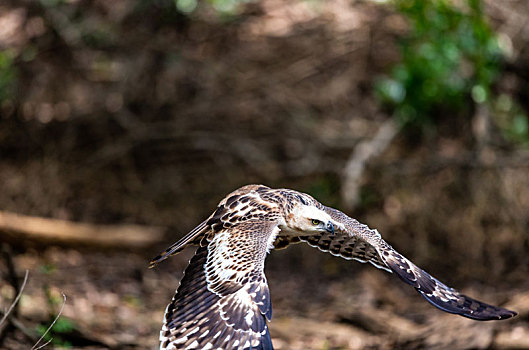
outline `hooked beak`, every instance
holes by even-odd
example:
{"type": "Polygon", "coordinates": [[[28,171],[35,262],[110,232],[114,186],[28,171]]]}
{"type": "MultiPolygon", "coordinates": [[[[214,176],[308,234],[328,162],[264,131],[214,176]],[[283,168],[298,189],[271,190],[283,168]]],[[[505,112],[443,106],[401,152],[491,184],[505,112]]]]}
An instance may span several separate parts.
{"type": "Polygon", "coordinates": [[[335,233],[335,228],[332,222],[331,221],[327,222],[327,223],[325,227],[326,231],[327,231],[332,235],[336,234],[335,233]]]}

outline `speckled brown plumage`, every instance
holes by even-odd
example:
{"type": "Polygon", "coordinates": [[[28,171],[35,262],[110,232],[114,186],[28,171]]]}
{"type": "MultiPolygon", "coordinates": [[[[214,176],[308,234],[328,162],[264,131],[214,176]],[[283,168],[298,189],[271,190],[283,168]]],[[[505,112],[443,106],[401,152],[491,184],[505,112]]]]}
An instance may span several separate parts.
{"type": "Polygon", "coordinates": [[[293,243],[303,242],[340,257],[370,263],[379,268],[393,272],[406,283],[411,285],[428,301],[441,310],[477,320],[505,319],[515,316],[515,312],[472,299],[447,286],[416,266],[397,252],[383,240],[377,230],[373,230],[335,209],[324,206],[309,195],[288,189],[272,189],[262,185],[248,185],[236,190],[224,198],[211,216],[163,253],[151,261],[151,267],[170,256],[176,254],[189,245],[199,246],[186,271],[175,296],[166,309],[163,326],[160,335],[160,349],[273,349],[267,324],[272,315],[270,295],[264,271],[265,255],[272,249],[282,249],[293,243]]]}

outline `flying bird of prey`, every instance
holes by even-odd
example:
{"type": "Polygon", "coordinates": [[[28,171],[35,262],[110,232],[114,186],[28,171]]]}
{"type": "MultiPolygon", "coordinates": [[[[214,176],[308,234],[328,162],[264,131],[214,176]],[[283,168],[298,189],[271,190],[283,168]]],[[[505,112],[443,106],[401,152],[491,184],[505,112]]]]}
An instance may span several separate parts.
{"type": "Polygon", "coordinates": [[[251,349],[268,350],[273,348],[267,324],[272,315],[272,310],[269,290],[264,272],[265,255],[272,249],[284,248],[290,244],[304,242],[321,250],[344,258],[370,263],[379,268],[396,274],[402,280],[413,287],[430,303],[441,310],[477,320],[500,320],[515,316],[516,312],[484,303],[466,296],[447,286],[418,267],[387,244],[378,232],[337,210],[323,205],[309,195],[289,189],[274,189],[261,185],[249,185],[238,189],[226,196],[218,205],[213,214],[163,253],[151,261],[151,267],[191,245],[199,246],[186,269],[175,295],[166,309],[160,336],[160,349],[251,349]]]}

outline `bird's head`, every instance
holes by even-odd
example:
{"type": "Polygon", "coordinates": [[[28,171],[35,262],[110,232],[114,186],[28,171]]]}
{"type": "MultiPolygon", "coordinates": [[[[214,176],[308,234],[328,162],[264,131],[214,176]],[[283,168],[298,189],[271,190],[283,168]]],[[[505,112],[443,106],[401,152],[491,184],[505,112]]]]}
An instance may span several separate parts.
{"type": "Polygon", "coordinates": [[[325,211],[311,204],[307,205],[301,203],[295,206],[289,216],[287,224],[290,229],[308,234],[313,233],[324,232],[326,231],[332,234],[334,234],[335,227],[331,218],[325,211]]]}

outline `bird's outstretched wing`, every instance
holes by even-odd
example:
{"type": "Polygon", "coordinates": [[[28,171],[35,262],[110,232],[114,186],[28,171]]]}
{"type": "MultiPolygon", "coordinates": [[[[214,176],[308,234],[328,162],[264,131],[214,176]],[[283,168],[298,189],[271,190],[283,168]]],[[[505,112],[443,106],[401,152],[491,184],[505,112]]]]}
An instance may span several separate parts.
{"type": "Polygon", "coordinates": [[[160,349],[240,349],[273,350],[267,323],[272,314],[270,295],[264,271],[264,262],[269,243],[278,230],[277,225],[264,221],[246,221],[212,234],[208,245],[199,247],[189,264],[175,296],[166,309],[163,326],[160,335],[160,349]]]}
{"type": "MultiPolygon", "coordinates": [[[[379,268],[395,273],[400,279],[414,287],[426,300],[436,307],[444,311],[477,320],[484,320],[505,319],[515,316],[516,312],[487,304],[469,297],[460,293],[456,290],[447,286],[414,264],[396,251],[384,241],[378,232],[337,210],[326,206],[325,210],[336,223],[336,235],[331,235],[327,233],[316,236],[301,236],[296,239],[290,239],[293,243],[298,239],[322,250],[347,259],[352,259],[362,262],[368,262],[379,268]]],[[[278,245],[284,245],[288,243],[288,238],[279,236],[278,245]]]]}

